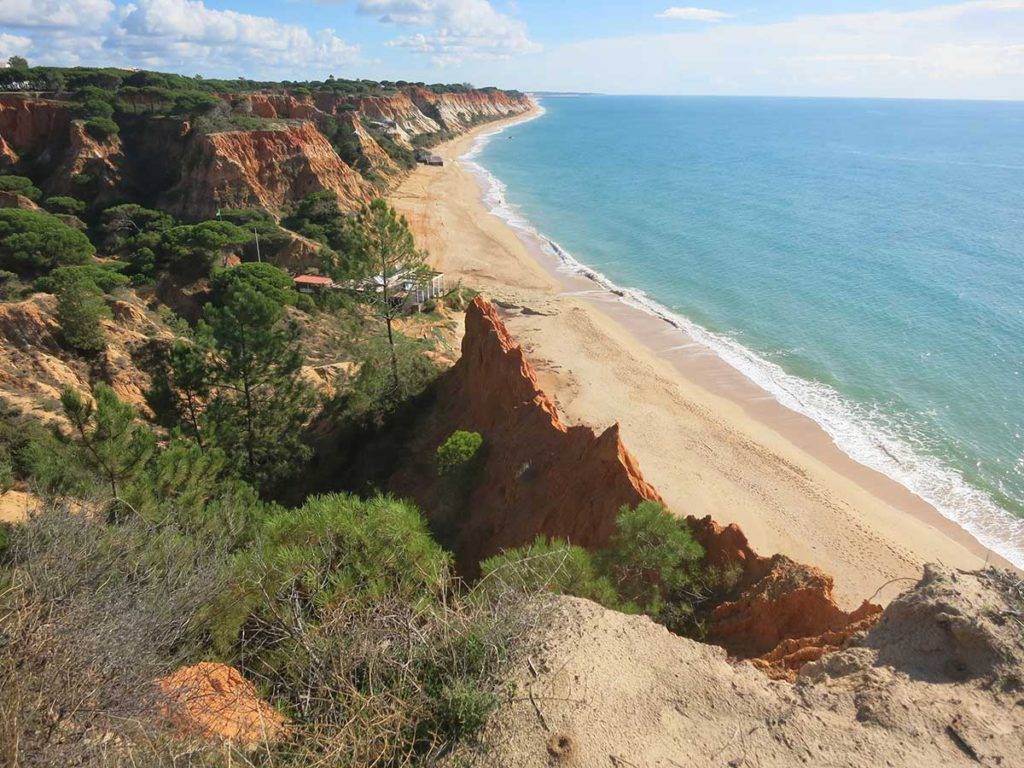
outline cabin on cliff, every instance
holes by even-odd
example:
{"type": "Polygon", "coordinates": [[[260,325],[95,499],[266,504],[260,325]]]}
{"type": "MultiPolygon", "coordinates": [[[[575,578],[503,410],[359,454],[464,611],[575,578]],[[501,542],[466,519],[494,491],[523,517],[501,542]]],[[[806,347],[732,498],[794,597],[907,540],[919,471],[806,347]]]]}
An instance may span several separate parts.
{"type": "Polygon", "coordinates": [[[305,274],[294,277],[293,281],[298,292],[306,294],[311,294],[320,293],[327,290],[332,290],[338,287],[331,278],[319,275],[305,274]]]}

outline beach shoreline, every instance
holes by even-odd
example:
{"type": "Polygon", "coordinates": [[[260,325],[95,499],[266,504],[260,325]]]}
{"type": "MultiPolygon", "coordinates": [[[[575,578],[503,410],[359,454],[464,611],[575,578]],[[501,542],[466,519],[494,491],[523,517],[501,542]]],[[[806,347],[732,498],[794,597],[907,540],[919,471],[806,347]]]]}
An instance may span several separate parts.
{"type": "MultiPolygon", "coordinates": [[[[564,271],[537,238],[502,221],[485,205],[482,182],[463,158],[481,136],[537,115],[531,114],[485,125],[436,149],[445,160],[444,168],[417,168],[391,197],[439,268],[496,301],[567,421],[602,428],[618,420],[625,443],[637,458],[645,475],[678,514],[710,515],[722,523],[738,522],[758,552],[783,554],[818,566],[835,577],[839,601],[851,607],[893,579],[916,579],[924,562],[935,561],[963,568],[1009,564],[894,479],[858,463],[841,451],[816,421],[789,409],[678,326],[625,302],[593,278],[564,271]]],[[[906,582],[886,585],[874,599],[886,602],[906,586],[906,582]]]]}

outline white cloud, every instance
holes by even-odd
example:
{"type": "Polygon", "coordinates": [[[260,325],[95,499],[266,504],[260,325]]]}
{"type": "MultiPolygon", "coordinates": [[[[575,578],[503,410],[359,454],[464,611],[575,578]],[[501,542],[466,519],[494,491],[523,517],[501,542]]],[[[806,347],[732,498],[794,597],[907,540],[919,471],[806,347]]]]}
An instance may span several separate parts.
{"type": "Polygon", "coordinates": [[[254,64],[262,69],[274,65],[286,67],[342,65],[356,59],[358,48],[345,42],[328,29],[312,33],[304,27],[280,22],[272,18],[225,10],[210,9],[200,0],[138,0],[137,4],[126,6],[124,14],[107,45],[144,58],[148,66],[183,64],[224,66],[234,64],[241,71],[254,64]]]}
{"type": "Polygon", "coordinates": [[[656,15],[657,18],[671,20],[697,21],[713,23],[721,21],[728,18],[732,18],[733,14],[711,9],[695,7],[671,7],[656,15]]]}
{"type": "Polygon", "coordinates": [[[530,40],[525,24],[520,20],[498,11],[486,0],[360,0],[359,11],[376,16],[384,23],[425,28],[427,31],[397,38],[388,44],[392,47],[399,47],[430,55],[439,63],[456,63],[466,59],[493,58],[506,58],[513,55],[539,51],[541,47],[530,40]]]}
{"type": "Polygon", "coordinates": [[[210,8],[201,0],[139,0],[116,8],[110,0],[0,0],[0,24],[23,27],[33,43],[26,53],[30,59],[65,65],[104,64],[172,69],[189,73],[200,71],[216,74],[276,77],[324,76],[358,60],[359,50],[328,29],[312,31],[302,26],[284,23],[270,17],[210,8]]]}
{"type": "Polygon", "coordinates": [[[78,28],[94,29],[103,25],[108,19],[115,7],[111,0],[1,0],[0,5],[0,25],[21,28],[40,27],[73,29],[78,28]]]}
{"type": "Polygon", "coordinates": [[[6,61],[12,56],[17,55],[25,55],[30,49],[33,41],[27,37],[4,33],[0,33],[0,66],[6,65],[6,61]]]}

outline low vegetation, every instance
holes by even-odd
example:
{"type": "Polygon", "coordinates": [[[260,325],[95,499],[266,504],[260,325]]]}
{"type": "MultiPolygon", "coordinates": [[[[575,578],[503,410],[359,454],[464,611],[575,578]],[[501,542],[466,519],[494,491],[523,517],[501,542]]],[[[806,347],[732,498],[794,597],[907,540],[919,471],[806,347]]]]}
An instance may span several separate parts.
{"type": "Polygon", "coordinates": [[[646,614],[678,634],[694,637],[703,637],[703,619],[707,609],[713,606],[721,595],[735,585],[738,572],[725,573],[706,568],[703,564],[704,552],[685,521],[673,515],[656,502],[643,502],[634,508],[622,507],[617,518],[616,530],[604,548],[593,553],[563,541],[539,537],[528,546],[508,550],[481,563],[483,578],[515,583],[523,587],[585,597],[619,611],[646,614]]]}

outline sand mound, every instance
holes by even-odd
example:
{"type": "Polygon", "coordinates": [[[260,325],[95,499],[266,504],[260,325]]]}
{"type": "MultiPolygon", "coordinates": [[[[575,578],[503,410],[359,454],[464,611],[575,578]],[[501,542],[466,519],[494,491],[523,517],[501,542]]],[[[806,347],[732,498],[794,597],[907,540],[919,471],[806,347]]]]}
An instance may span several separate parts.
{"type": "Polygon", "coordinates": [[[285,728],[285,718],[259,696],[254,686],[232,667],[218,663],[204,662],[188,667],[184,667],[156,683],[169,700],[169,717],[184,734],[229,740],[242,745],[252,745],[275,740],[285,728]]]}
{"type": "Polygon", "coordinates": [[[799,764],[838,766],[1024,766],[1024,696],[1018,682],[1024,667],[1023,629],[1002,612],[1018,611],[1005,578],[991,572],[968,574],[932,567],[919,585],[888,607],[878,627],[854,640],[859,644],[805,666],[795,685],[768,679],[750,663],[731,664],[720,648],[676,637],[648,619],[611,612],[581,599],[560,598],[549,630],[521,671],[518,694],[493,717],[477,754],[458,756],[478,766],[688,766],[791,766],[799,764]]]}
{"type": "MultiPolygon", "coordinates": [[[[899,668],[912,677],[939,682],[973,679],[990,682],[1013,676],[1024,668],[1024,604],[1014,604],[1016,584],[1007,572],[994,570],[966,573],[929,565],[916,588],[901,595],[890,604],[878,625],[865,640],[865,645],[877,650],[879,663],[899,668]]],[[[1024,689],[1024,680],[1017,681],[1024,689]]]]}

